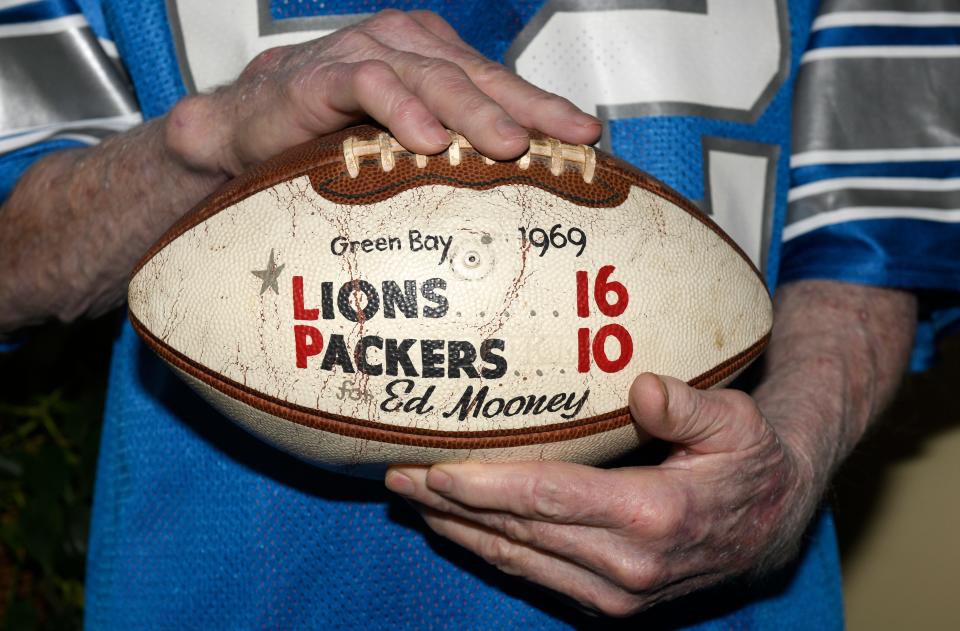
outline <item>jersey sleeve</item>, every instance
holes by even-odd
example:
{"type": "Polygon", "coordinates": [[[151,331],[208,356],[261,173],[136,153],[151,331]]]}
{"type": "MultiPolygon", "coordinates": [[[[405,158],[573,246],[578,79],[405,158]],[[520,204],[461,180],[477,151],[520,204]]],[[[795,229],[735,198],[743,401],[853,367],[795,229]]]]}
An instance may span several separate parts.
{"type": "MultiPolygon", "coordinates": [[[[912,3],[905,0],[826,0],[816,21],[797,77],[788,215],[783,237],[781,282],[815,278],[908,289],[939,297],[936,305],[925,309],[918,342],[934,340],[935,334],[960,320],[960,309],[943,300],[944,293],[960,292],[960,115],[960,11],[955,2],[912,3]]],[[[920,366],[925,350],[919,345],[914,364],[920,366]]]]}
{"type": "MultiPolygon", "coordinates": [[[[0,4],[0,163],[0,205],[6,200],[20,178],[36,161],[53,152],[96,144],[109,135],[132,127],[142,120],[128,79],[109,34],[98,0],[15,0],[0,4]]],[[[0,353],[16,351],[24,341],[20,338],[0,335],[0,353]]]]}
{"type": "Polygon", "coordinates": [[[21,176],[34,162],[49,153],[68,148],[95,144],[110,134],[128,129],[142,121],[133,92],[96,0],[48,0],[23,2],[15,0],[0,6],[0,109],[0,202],[6,199],[21,176]]]}

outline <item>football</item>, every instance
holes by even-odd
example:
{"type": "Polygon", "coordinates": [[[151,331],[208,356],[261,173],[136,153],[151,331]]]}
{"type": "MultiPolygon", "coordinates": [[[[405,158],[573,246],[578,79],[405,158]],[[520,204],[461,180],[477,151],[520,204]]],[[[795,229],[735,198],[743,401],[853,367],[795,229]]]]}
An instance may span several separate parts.
{"type": "Polygon", "coordinates": [[[129,286],[129,318],[143,341],[220,412],[269,443],[317,465],[359,475],[375,475],[391,464],[556,459],[597,465],[634,449],[644,440],[629,416],[626,397],[633,378],[645,371],[674,376],[700,389],[726,384],[764,350],[772,324],[771,300],[760,273],[733,241],[694,205],[657,180],[598,150],[534,135],[528,152],[517,161],[495,162],[477,153],[463,137],[452,132],[450,149],[435,156],[412,155],[379,128],[353,127],[294,148],[226,184],[176,223],[137,264],[129,286]]]}

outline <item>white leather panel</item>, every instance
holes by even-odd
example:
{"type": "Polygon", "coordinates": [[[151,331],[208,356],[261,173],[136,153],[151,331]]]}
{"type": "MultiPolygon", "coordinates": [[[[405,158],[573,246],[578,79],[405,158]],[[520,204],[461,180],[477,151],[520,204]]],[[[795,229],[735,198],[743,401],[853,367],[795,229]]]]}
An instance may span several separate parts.
{"type": "MultiPolygon", "coordinates": [[[[208,370],[267,395],[312,410],[391,425],[460,432],[519,429],[583,419],[625,407],[629,384],[640,372],[651,371],[689,381],[753,345],[771,329],[771,308],[766,289],[750,266],[715,232],[680,208],[643,189],[635,188],[623,204],[615,208],[584,208],[534,187],[514,185],[483,191],[437,186],[418,187],[371,206],[337,205],[319,196],[304,177],[249,197],[181,235],[146,264],[130,283],[131,313],[160,340],[208,370]],[[610,373],[598,368],[597,351],[613,363],[623,351],[613,335],[600,345],[588,343],[589,361],[582,362],[578,329],[587,329],[590,338],[608,324],[621,326],[633,347],[629,363],[610,373]],[[620,315],[605,315],[597,306],[594,286],[603,266],[614,266],[609,281],[622,283],[629,295],[628,306],[620,315]],[[375,339],[363,354],[374,372],[388,370],[387,344],[408,345],[406,354],[393,352],[395,375],[362,373],[356,347],[364,338],[375,339]],[[338,292],[350,280],[366,281],[380,305],[358,323],[345,316],[369,306],[369,294],[347,288],[343,304],[337,305],[338,292]],[[414,287],[406,318],[395,299],[392,319],[386,316],[385,283],[404,289],[414,287]],[[555,244],[544,250],[522,242],[522,234],[559,225],[555,244]],[[577,272],[586,272],[588,317],[578,315],[577,272]],[[298,367],[296,326],[313,328],[319,335],[300,339],[305,367],[298,367]],[[317,319],[295,319],[295,278],[303,279],[301,310],[317,319]],[[254,272],[267,270],[272,251],[276,268],[276,291],[254,272]],[[323,313],[323,283],[330,283],[333,300],[328,313],[323,313]],[[582,233],[587,241],[582,251],[568,241],[582,233]],[[475,377],[462,365],[473,351],[475,377]]],[[[304,430],[270,428],[271,420],[254,415],[242,422],[275,441],[291,446],[291,436],[304,430]]]]}

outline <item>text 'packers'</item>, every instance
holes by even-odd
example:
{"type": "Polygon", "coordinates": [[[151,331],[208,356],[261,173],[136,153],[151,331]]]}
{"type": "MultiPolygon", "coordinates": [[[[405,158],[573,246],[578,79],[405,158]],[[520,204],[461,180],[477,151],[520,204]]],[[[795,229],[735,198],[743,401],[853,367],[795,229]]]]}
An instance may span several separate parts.
{"type": "MultiPolygon", "coordinates": [[[[300,370],[310,367],[310,357],[318,357],[320,370],[371,375],[460,379],[499,379],[507,373],[508,363],[504,356],[505,340],[496,338],[485,339],[477,344],[464,340],[387,338],[376,335],[363,335],[350,349],[343,334],[335,333],[326,335],[316,326],[308,324],[295,324],[293,328],[296,365],[300,370]]],[[[384,280],[379,289],[367,281],[357,280],[344,282],[336,293],[336,309],[335,313],[333,282],[320,282],[320,307],[306,307],[303,276],[293,276],[293,319],[300,322],[336,319],[336,312],[349,321],[362,324],[382,313],[384,318],[441,318],[447,314],[449,307],[448,299],[438,291],[447,288],[444,279],[431,278],[419,284],[409,279],[401,283],[384,280]],[[417,297],[422,297],[431,304],[420,307],[417,297]]]]}

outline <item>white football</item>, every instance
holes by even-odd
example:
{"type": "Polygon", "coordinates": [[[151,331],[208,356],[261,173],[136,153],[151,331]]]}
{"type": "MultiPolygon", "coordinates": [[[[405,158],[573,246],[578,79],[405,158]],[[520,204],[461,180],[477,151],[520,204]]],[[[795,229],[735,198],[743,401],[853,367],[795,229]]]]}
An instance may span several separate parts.
{"type": "Polygon", "coordinates": [[[701,389],[726,383],[763,351],[773,322],[770,298],[759,272],[739,248],[711,220],[669,188],[619,160],[588,147],[535,137],[527,155],[515,162],[493,162],[478,154],[458,135],[445,153],[428,157],[411,154],[379,129],[359,126],[297,147],[227,184],[177,223],[138,264],[129,287],[130,320],[145,342],[216,408],[251,432],[282,449],[321,466],[358,474],[374,474],[390,464],[450,461],[558,459],[594,464],[620,456],[643,442],[627,411],[628,388],[635,377],[646,371],[673,376],[701,389]]]}

